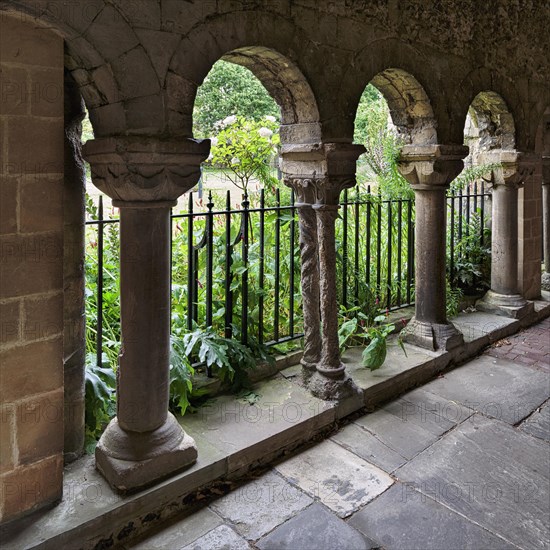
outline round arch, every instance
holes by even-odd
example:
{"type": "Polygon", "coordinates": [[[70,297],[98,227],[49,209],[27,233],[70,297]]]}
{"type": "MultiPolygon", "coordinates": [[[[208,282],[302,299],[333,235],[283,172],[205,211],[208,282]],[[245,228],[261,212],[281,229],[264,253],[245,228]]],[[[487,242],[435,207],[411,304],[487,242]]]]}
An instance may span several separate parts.
{"type": "Polygon", "coordinates": [[[372,77],[371,83],[382,93],[388,104],[392,121],[401,137],[406,144],[427,145],[437,143],[436,121],[430,100],[423,87],[414,76],[404,70],[396,68],[389,68],[372,77]]]}
{"type": "Polygon", "coordinates": [[[197,28],[181,42],[170,62],[166,86],[171,131],[192,137],[192,113],[197,89],[216,62],[221,59],[248,68],[260,81],[280,107],[282,117],[281,142],[315,142],[321,139],[320,117],[317,98],[307,77],[301,69],[294,53],[304,50],[303,32],[288,20],[272,13],[253,13],[254,25],[243,24],[242,18],[247,18],[247,12],[241,12],[210,20],[197,28]],[[189,52],[198,53],[191,56],[189,52]],[[284,50],[279,49],[284,44],[284,50]]]}
{"type": "Polygon", "coordinates": [[[465,122],[465,141],[475,141],[478,151],[485,151],[497,149],[510,150],[514,149],[516,144],[515,133],[516,133],[514,119],[505,101],[498,93],[491,91],[483,91],[476,95],[470,105],[465,122]]]}

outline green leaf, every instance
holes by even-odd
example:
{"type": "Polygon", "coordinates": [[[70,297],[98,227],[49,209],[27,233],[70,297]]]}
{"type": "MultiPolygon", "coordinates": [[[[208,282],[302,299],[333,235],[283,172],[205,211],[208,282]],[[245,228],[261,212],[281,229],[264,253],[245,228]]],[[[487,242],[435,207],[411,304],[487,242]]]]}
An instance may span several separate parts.
{"type": "Polygon", "coordinates": [[[380,368],[384,362],[386,357],[387,349],[386,339],[382,337],[377,337],[372,340],[367,348],[362,352],[362,361],[363,365],[372,371],[380,368]]]}

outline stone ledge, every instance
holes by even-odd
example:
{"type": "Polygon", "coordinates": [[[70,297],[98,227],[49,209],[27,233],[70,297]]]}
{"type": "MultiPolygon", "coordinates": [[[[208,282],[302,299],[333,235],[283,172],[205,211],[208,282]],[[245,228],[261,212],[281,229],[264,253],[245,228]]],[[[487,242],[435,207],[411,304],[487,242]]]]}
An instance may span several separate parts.
{"type": "Polygon", "coordinates": [[[195,439],[199,452],[198,462],[187,470],[141,492],[128,496],[121,496],[115,493],[95,469],[92,457],[84,457],[65,468],[64,498],[58,506],[6,525],[0,531],[3,549],[30,548],[50,549],[96,548],[113,546],[127,542],[173,516],[189,508],[190,495],[217,482],[245,476],[252,468],[270,463],[278,457],[291,452],[303,444],[322,437],[335,428],[340,418],[365,408],[371,409],[427,381],[443,370],[451,368],[477,355],[482,348],[497,340],[550,316],[550,295],[544,295],[544,300],[534,302],[534,312],[520,322],[480,312],[462,314],[452,321],[465,332],[465,346],[450,352],[430,352],[407,344],[407,358],[396,345],[390,343],[386,364],[377,371],[372,372],[360,366],[361,348],[352,348],[343,356],[348,372],[364,393],[364,402],[324,402],[313,397],[298,383],[300,370],[292,366],[274,377],[255,384],[255,390],[260,397],[251,405],[227,395],[218,396],[198,414],[181,419],[182,426],[195,439]]]}

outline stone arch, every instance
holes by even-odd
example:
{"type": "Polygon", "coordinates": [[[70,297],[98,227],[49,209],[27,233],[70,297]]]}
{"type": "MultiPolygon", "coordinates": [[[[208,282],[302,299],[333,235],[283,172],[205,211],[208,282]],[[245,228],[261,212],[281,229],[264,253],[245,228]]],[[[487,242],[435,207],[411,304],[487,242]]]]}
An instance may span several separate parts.
{"type": "Polygon", "coordinates": [[[320,117],[317,99],[309,82],[293,53],[302,49],[304,44],[298,42],[299,30],[286,19],[274,14],[254,12],[255,25],[243,24],[242,16],[246,17],[248,12],[237,14],[227,14],[200,27],[183,40],[171,61],[167,78],[167,96],[171,130],[188,136],[192,136],[192,113],[196,91],[216,61],[220,59],[246,67],[259,79],[281,108],[282,119],[281,138],[283,142],[296,140],[296,125],[300,126],[299,141],[313,142],[321,140],[320,117]],[[216,36],[215,42],[206,37],[216,36]]]}
{"type": "MultiPolygon", "coordinates": [[[[500,128],[500,132],[504,131],[507,135],[503,145],[509,145],[512,138],[510,126],[510,119],[504,113],[508,112],[513,123],[513,147],[522,150],[529,150],[535,135],[528,127],[524,107],[528,102],[520,96],[513,83],[494,71],[484,68],[480,68],[472,71],[456,84],[456,92],[452,98],[453,112],[457,114],[451,120],[451,133],[458,141],[463,137],[468,115],[472,107],[487,111],[487,106],[498,119],[501,115],[505,115],[503,121],[508,129],[500,128]],[[482,106],[484,99],[487,104],[485,107],[482,106]]],[[[499,120],[497,125],[502,126],[499,120]]]]}
{"type": "Polygon", "coordinates": [[[407,144],[425,145],[437,143],[436,121],[430,100],[422,86],[415,77],[402,69],[394,68],[389,68],[374,76],[371,82],[382,94],[388,103],[391,118],[399,134],[407,144]]]}
{"type": "Polygon", "coordinates": [[[498,93],[491,91],[482,91],[475,96],[469,108],[465,123],[465,138],[469,146],[468,140],[477,143],[475,148],[478,152],[498,149],[511,150],[515,148],[515,126],[514,119],[505,101],[498,93]]]}

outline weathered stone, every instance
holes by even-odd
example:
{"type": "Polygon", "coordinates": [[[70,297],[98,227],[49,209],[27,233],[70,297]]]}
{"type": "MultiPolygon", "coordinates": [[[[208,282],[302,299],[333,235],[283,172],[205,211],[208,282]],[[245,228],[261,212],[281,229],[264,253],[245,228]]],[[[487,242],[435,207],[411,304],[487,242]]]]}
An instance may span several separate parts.
{"type": "Polygon", "coordinates": [[[476,414],[423,453],[398,470],[396,474],[402,483],[436,501],[519,547],[543,548],[547,545],[549,537],[547,518],[548,512],[548,492],[550,488],[550,480],[548,476],[548,444],[521,432],[504,423],[476,414]]]}
{"type": "Polygon", "coordinates": [[[539,410],[535,411],[532,415],[522,422],[520,429],[525,432],[536,437],[550,442],[550,404],[546,403],[539,410]]]}
{"type": "Polygon", "coordinates": [[[475,523],[454,512],[431,497],[416,491],[413,485],[398,483],[349,519],[349,524],[378,542],[381,547],[408,550],[412,548],[421,548],[427,550],[440,550],[444,548],[478,548],[499,550],[515,548],[510,543],[484,529],[475,523]]]}
{"type": "Polygon", "coordinates": [[[378,439],[375,435],[355,424],[349,424],[332,437],[331,439],[346,449],[354,453],[368,462],[377,466],[386,472],[391,473],[406,462],[406,459],[397,452],[378,439]]]}
{"type": "Polygon", "coordinates": [[[400,156],[399,171],[409,181],[415,192],[416,221],[415,226],[415,315],[402,332],[404,340],[431,350],[449,350],[458,346],[463,342],[462,336],[446,318],[445,301],[446,292],[445,271],[446,192],[452,180],[459,174],[463,166],[462,159],[467,155],[467,148],[460,146],[431,145],[419,146],[410,145],[403,148],[400,156]]]}
{"type": "Polygon", "coordinates": [[[319,503],[314,503],[302,512],[276,529],[258,542],[256,546],[262,550],[290,550],[316,548],[342,548],[357,550],[368,550],[376,547],[372,542],[368,540],[344,521],[336,516],[319,503]]]}
{"type": "Polygon", "coordinates": [[[251,548],[249,544],[244,539],[240,537],[229,527],[225,525],[218,526],[192,543],[181,548],[180,550],[217,550],[221,548],[227,548],[233,550],[250,550],[251,548]]]}
{"type": "Polygon", "coordinates": [[[504,360],[486,356],[482,356],[434,381],[424,387],[425,390],[461,404],[470,409],[514,425],[518,423],[550,397],[550,381],[546,373],[504,360]]]}
{"type": "Polygon", "coordinates": [[[163,526],[163,529],[159,533],[148,536],[136,544],[132,544],[133,550],[149,550],[154,547],[157,550],[174,550],[195,541],[222,524],[222,519],[208,508],[205,508],[188,517],[172,522],[170,526],[163,526]]]}
{"type": "Polygon", "coordinates": [[[521,318],[533,311],[533,305],[528,303],[518,292],[518,269],[517,265],[518,257],[518,189],[523,183],[528,171],[532,173],[532,159],[515,151],[497,150],[481,155],[480,162],[499,164],[499,167],[492,171],[492,218],[491,269],[491,289],[476,305],[476,309],[514,318],[521,318]]]}
{"type": "Polygon", "coordinates": [[[216,512],[233,523],[240,534],[247,539],[252,541],[260,538],[288,519],[296,515],[313,502],[311,498],[293,486],[287,481],[273,472],[268,472],[257,479],[242,486],[214,502],[210,507],[216,512]]]}
{"type": "Polygon", "coordinates": [[[276,466],[276,470],[289,480],[333,510],[341,517],[347,517],[380,494],[393,484],[392,478],[386,473],[331,441],[324,441],[316,446],[297,455],[276,466]]]}

